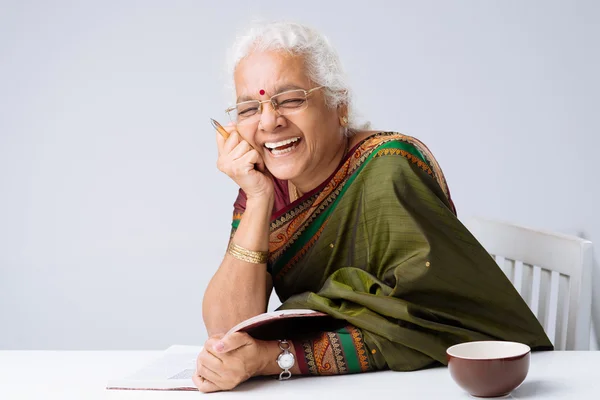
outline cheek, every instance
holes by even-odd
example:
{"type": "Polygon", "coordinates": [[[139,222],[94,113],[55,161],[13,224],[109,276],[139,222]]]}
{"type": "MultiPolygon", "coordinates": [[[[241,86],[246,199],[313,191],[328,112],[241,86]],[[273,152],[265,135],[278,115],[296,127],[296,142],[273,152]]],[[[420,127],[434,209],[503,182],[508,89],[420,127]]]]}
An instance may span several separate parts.
{"type": "Polygon", "coordinates": [[[322,106],[314,110],[314,112],[308,115],[302,128],[309,141],[313,143],[320,148],[329,147],[336,141],[331,138],[333,132],[337,133],[339,125],[338,123],[336,114],[322,104],[322,106]]]}
{"type": "Polygon", "coordinates": [[[319,116],[315,116],[316,118],[309,119],[305,120],[303,124],[299,124],[299,127],[303,133],[304,139],[307,145],[312,149],[316,147],[320,147],[324,144],[322,142],[323,134],[323,119],[319,118],[319,116]]]}

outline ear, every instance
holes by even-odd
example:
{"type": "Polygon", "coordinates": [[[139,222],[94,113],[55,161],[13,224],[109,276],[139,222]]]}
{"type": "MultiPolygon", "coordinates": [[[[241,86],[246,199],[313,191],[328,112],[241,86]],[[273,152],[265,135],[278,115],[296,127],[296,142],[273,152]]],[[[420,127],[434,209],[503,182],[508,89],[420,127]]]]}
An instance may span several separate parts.
{"type": "Polygon", "coordinates": [[[347,127],[349,118],[348,117],[348,109],[347,104],[342,104],[338,106],[338,111],[337,109],[340,125],[343,127],[347,127]]]}

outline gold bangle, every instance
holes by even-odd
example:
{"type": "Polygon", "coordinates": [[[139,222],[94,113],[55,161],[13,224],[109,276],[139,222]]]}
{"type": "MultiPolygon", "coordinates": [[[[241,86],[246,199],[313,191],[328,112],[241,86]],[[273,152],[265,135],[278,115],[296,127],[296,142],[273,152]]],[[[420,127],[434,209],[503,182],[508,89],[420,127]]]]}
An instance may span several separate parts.
{"type": "Polygon", "coordinates": [[[247,262],[257,264],[266,264],[268,259],[268,252],[256,251],[252,251],[244,248],[235,244],[234,244],[232,240],[229,244],[227,252],[235,258],[247,262]]]}

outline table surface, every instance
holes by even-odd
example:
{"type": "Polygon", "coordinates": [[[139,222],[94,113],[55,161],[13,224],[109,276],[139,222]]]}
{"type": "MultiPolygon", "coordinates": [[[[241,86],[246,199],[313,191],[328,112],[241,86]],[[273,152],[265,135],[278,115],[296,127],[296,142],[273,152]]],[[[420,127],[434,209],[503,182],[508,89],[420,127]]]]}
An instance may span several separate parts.
{"type": "MultiPolygon", "coordinates": [[[[152,391],[117,391],[104,389],[108,380],[123,377],[135,371],[163,353],[159,351],[0,351],[0,399],[60,398],[65,399],[190,399],[205,395],[198,392],[152,391]]],[[[330,377],[295,377],[288,381],[280,382],[271,378],[253,380],[240,385],[235,391],[210,394],[210,400],[218,400],[224,398],[252,398],[286,400],[292,399],[323,398],[333,399],[332,395],[343,396],[350,399],[375,397],[381,398],[396,394],[398,399],[473,399],[454,383],[445,366],[416,372],[394,372],[390,371],[330,377]]],[[[594,351],[566,352],[555,351],[532,354],[530,371],[524,383],[512,393],[510,398],[521,399],[537,398],[550,399],[600,399],[600,372],[600,352],[594,351]]]]}

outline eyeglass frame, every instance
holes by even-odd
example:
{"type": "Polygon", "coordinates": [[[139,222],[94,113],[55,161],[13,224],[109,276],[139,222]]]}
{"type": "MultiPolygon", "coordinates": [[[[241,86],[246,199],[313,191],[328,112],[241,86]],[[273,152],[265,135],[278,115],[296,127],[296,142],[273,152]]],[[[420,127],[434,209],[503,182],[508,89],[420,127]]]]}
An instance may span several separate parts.
{"type": "MultiPolygon", "coordinates": [[[[278,93],[272,96],[269,99],[261,101],[262,100],[249,100],[238,103],[226,109],[225,112],[229,115],[230,111],[234,110],[241,104],[259,102],[259,109],[257,114],[262,115],[263,109],[263,104],[270,102],[274,111],[280,116],[282,116],[278,109],[279,105],[273,102],[273,97],[279,96],[284,94],[293,92],[298,91],[303,91],[305,96],[306,101],[308,101],[308,96],[313,92],[320,89],[326,88],[326,86],[317,86],[319,87],[312,88],[308,90],[302,89],[293,89],[278,93]]],[[[231,121],[238,123],[235,121],[230,117],[231,121]]],[[[303,111],[303,109],[298,111],[303,111]]]]}

